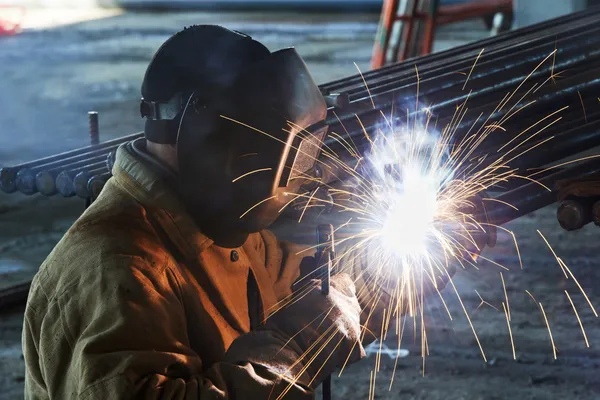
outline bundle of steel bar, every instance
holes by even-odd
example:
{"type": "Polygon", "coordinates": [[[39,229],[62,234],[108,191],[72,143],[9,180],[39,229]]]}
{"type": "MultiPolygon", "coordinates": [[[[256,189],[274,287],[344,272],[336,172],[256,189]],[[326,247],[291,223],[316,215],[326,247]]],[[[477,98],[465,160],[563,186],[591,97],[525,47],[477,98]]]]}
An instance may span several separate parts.
{"type": "MultiPolygon", "coordinates": [[[[37,193],[47,196],[51,196],[59,193],[65,197],[77,195],[81,197],[89,197],[87,183],[92,176],[103,175],[109,172],[109,166],[113,161],[116,148],[123,143],[142,137],[143,133],[136,133],[93,145],[39,159],[16,166],[0,168],[0,189],[8,194],[18,191],[24,194],[31,195],[37,193]]],[[[98,138],[91,138],[93,143],[98,138]]]]}
{"type": "MultiPolygon", "coordinates": [[[[363,125],[368,131],[382,125],[382,111],[389,118],[395,114],[397,119],[406,118],[406,109],[414,113],[417,102],[426,107],[438,118],[438,127],[451,120],[458,104],[468,100],[468,107],[475,105],[477,110],[471,110],[468,114],[477,118],[480,112],[485,116],[492,114],[490,121],[499,120],[508,109],[496,110],[497,106],[509,92],[521,87],[514,99],[518,99],[536,84],[542,88],[535,88],[521,103],[536,102],[535,106],[517,119],[510,120],[504,129],[523,126],[526,122],[548,113],[554,107],[561,108],[561,104],[569,105],[569,112],[583,114],[582,103],[596,101],[599,82],[600,54],[597,20],[600,15],[598,8],[586,12],[561,18],[545,23],[409,62],[403,63],[324,85],[323,90],[331,99],[332,109],[327,123],[334,129],[343,126],[351,136],[358,138],[363,134],[363,125]]],[[[464,121],[456,130],[456,139],[469,130],[464,127],[472,125],[473,121],[464,121]]]]}

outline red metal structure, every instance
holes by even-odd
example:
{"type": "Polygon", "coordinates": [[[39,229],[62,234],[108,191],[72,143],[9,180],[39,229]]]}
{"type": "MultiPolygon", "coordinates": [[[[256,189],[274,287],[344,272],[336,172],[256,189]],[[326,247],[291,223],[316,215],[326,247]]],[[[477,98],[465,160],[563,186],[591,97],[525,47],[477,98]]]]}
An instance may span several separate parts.
{"type": "Polygon", "coordinates": [[[23,7],[16,6],[0,5],[0,36],[13,35],[18,33],[21,31],[21,27],[25,14],[25,8],[23,7]]]}
{"type": "Polygon", "coordinates": [[[477,0],[447,5],[440,4],[440,0],[384,0],[382,12],[374,47],[371,65],[373,69],[381,67],[389,63],[402,61],[412,56],[425,55],[431,53],[436,26],[448,24],[463,20],[492,16],[497,13],[512,14],[512,0],[477,0]],[[393,32],[397,22],[400,22],[398,32],[393,32]]]}

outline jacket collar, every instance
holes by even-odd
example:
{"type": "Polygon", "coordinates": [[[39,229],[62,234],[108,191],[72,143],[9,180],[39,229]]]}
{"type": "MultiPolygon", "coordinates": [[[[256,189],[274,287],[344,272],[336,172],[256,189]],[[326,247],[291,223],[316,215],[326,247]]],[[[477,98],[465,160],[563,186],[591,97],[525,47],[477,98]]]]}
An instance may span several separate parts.
{"type": "Polygon", "coordinates": [[[150,213],[149,217],[156,218],[161,226],[172,241],[187,258],[196,259],[199,253],[212,245],[213,241],[201,233],[192,218],[186,211],[175,190],[176,177],[169,169],[145,152],[145,139],[141,138],[132,142],[121,145],[117,150],[115,163],[112,172],[115,182],[123,188],[150,213]]]}

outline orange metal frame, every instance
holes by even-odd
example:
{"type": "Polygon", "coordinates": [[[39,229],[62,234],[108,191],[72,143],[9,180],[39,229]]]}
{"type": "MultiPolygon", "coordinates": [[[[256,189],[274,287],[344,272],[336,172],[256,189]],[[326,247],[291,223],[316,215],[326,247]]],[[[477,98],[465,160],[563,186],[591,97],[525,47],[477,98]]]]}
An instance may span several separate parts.
{"type": "Polygon", "coordinates": [[[13,35],[21,31],[21,25],[25,15],[25,8],[20,6],[0,5],[0,36],[7,35],[13,35]]]}
{"type": "Polygon", "coordinates": [[[481,17],[499,12],[512,12],[512,0],[490,0],[472,1],[462,4],[443,6],[438,6],[439,0],[430,0],[429,11],[418,10],[419,0],[413,0],[409,7],[410,11],[406,14],[398,15],[400,0],[384,0],[382,12],[374,47],[371,65],[373,69],[381,67],[386,64],[386,56],[389,48],[394,22],[400,21],[404,22],[403,27],[400,31],[401,38],[406,44],[400,53],[395,55],[396,59],[390,62],[403,61],[409,57],[410,44],[418,21],[425,20],[425,31],[420,54],[425,55],[431,53],[436,26],[453,23],[459,21],[481,17]]]}

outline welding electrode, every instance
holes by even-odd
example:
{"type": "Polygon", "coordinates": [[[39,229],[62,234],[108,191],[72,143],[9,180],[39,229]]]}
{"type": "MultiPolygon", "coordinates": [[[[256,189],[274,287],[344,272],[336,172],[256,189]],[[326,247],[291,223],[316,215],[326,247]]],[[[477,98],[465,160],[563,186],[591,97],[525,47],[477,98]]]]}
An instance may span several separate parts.
{"type": "MultiPolygon", "coordinates": [[[[317,262],[317,270],[322,269],[321,274],[321,292],[325,295],[329,295],[331,271],[332,266],[335,255],[334,244],[334,232],[333,225],[329,224],[322,224],[317,227],[317,253],[314,255],[317,262]]],[[[331,377],[329,376],[323,381],[322,388],[323,400],[331,400],[331,377]]]]}

